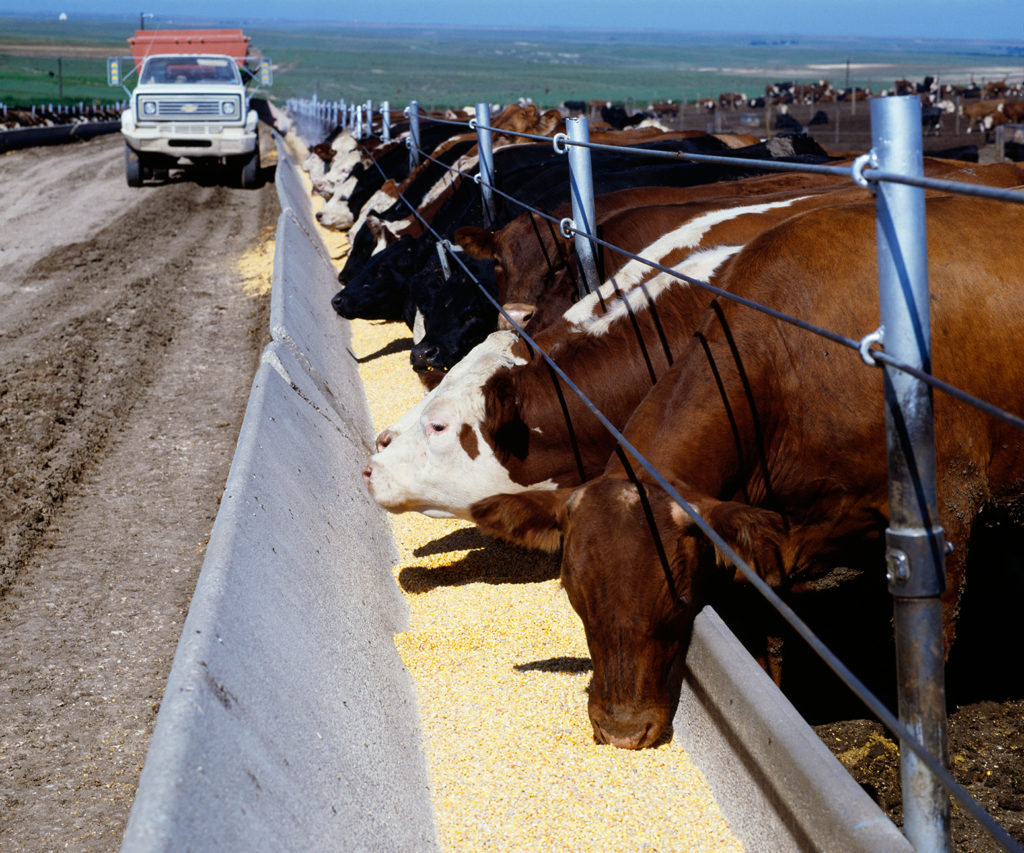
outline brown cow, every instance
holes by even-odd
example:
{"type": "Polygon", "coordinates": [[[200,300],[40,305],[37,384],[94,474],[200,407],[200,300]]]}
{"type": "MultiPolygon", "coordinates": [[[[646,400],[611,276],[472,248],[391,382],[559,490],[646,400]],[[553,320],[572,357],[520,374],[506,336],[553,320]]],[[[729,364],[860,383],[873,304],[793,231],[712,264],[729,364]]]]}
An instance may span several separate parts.
{"type": "MultiPolygon", "coordinates": [[[[797,591],[836,566],[880,566],[888,509],[887,460],[881,371],[865,368],[857,354],[727,299],[706,315],[693,344],[632,415],[624,435],[718,534],[771,586],[797,591]]],[[[663,550],[659,556],[635,487],[614,455],[602,476],[575,489],[538,490],[484,499],[472,508],[472,518],[484,530],[531,547],[562,548],[561,581],[584,626],[594,667],[588,705],[596,740],[627,748],[647,747],[662,738],[673,715],[683,648],[706,585],[727,574],[710,543],[681,507],[639,470],[663,550]]],[[[961,197],[936,197],[927,201],[934,374],[1015,414],[1024,411],[1024,362],[1015,356],[1024,328],[1024,294],[1007,254],[1024,225],[1024,207],[961,197]]],[[[872,203],[824,208],[790,219],[751,242],[731,260],[719,279],[730,291],[855,339],[878,325],[875,213],[872,203]]],[[[1024,493],[1024,432],[938,392],[935,407],[940,523],[956,549],[947,559],[947,589],[943,596],[947,649],[952,640],[972,522],[985,507],[1024,493]]]]}
{"type": "MultiPolygon", "coordinates": [[[[528,212],[494,233],[472,225],[458,229],[454,239],[472,257],[494,261],[498,300],[515,322],[532,334],[556,320],[574,300],[577,289],[576,264],[572,240],[565,238],[548,220],[528,212]]],[[[720,206],[736,205],[753,198],[765,198],[787,192],[795,194],[816,193],[850,185],[847,178],[813,173],[788,172],[683,188],[649,187],[629,189],[597,196],[595,204],[599,238],[636,253],[659,236],[662,222],[652,218],[646,225],[634,224],[645,216],[644,212],[652,207],[705,201],[720,206]],[[622,214],[609,230],[602,226],[622,214]]],[[[1016,166],[1006,164],[965,168],[962,162],[927,157],[923,163],[926,176],[951,180],[989,183],[994,186],[1012,186],[1020,182],[1024,175],[1016,166]]],[[[602,246],[600,267],[608,277],[625,262],[622,256],[602,246]]],[[[568,204],[553,212],[555,219],[571,215],[568,204]]],[[[502,316],[498,328],[511,328],[502,316]]],[[[837,161],[835,166],[850,166],[852,161],[837,161]]]]}

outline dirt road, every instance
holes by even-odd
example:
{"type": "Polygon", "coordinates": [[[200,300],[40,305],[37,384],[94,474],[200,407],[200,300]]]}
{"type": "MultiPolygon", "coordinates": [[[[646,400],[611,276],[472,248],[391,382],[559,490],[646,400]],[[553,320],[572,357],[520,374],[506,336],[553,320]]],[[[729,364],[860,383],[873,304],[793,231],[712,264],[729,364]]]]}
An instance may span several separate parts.
{"type": "Polygon", "coordinates": [[[120,843],[174,651],[228,470],[267,324],[273,231],[280,208],[272,182],[252,192],[178,179],[132,191],[124,183],[122,138],[117,134],[85,143],[16,152],[0,157],[0,208],[3,212],[0,269],[0,585],[0,849],[7,851],[111,851],[120,843]]]}

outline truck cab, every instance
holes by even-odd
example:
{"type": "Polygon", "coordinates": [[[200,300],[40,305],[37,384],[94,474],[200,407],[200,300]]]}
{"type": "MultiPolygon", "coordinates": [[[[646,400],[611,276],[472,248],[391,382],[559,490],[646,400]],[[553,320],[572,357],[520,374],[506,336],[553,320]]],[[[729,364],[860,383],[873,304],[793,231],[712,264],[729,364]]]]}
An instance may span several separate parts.
{"type": "Polygon", "coordinates": [[[130,40],[138,81],[121,116],[122,133],[126,144],[126,176],[129,186],[139,186],[156,171],[181,166],[210,166],[223,170],[230,181],[247,188],[257,186],[259,173],[258,117],[250,102],[252,92],[248,84],[260,77],[247,65],[249,40],[238,31],[140,31],[130,40]]]}

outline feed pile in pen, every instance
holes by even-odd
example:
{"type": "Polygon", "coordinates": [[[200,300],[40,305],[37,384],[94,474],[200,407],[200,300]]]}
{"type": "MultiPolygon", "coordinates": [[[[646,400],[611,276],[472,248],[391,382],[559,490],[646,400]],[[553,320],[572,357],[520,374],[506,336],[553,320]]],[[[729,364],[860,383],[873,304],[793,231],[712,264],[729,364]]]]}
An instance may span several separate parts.
{"type": "MultiPolygon", "coordinates": [[[[440,840],[444,850],[662,850],[735,851],[744,849],[715,803],[708,784],[674,740],[653,749],[633,751],[595,745],[586,708],[590,661],[582,626],[558,582],[558,558],[510,547],[482,536],[471,523],[408,513],[389,517],[401,557],[394,574],[412,610],[409,629],[396,637],[397,648],[416,685],[440,840]]],[[[351,350],[357,356],[374,427],[379,430],[395,422],[424,393],[409,364],[410,333],[402,324],[353,321],[351,350]]]]}

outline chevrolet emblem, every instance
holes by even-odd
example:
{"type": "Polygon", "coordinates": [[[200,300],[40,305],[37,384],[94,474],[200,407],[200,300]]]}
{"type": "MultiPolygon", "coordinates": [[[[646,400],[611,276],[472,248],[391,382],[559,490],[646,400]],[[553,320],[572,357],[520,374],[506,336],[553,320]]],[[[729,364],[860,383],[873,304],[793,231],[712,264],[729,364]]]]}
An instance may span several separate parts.
{"type": "Polygon", "coordinates": [[[197,105],[193,103],[187,103],[182,105],[182,112],[187,113],[194,113],[197,109],[197,105]]]}

